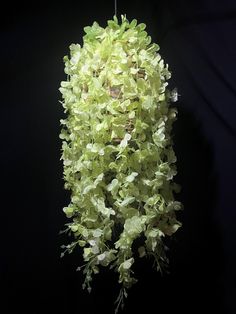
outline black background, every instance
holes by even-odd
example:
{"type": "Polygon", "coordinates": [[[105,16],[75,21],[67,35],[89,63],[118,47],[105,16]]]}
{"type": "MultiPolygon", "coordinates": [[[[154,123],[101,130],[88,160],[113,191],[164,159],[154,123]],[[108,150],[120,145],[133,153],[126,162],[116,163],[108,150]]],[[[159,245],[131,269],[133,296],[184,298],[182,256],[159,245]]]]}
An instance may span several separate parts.
{"type": "MultiPolygon", "coordinates": [[[[17,314],[62,313],[97,314],[113,313],[113,303],[119,291],[116,273],[105,270],[95,277],[92,293],[88,295],[81,287],[83,276],[74,270],[82,263],[80,251],[60,259],[61,247],[69,239],[58,234],[67,221],[61,208],[69,202],[69,194],[63,189],[62,166],[60,159],[59,121],[64,115],[59,101],[61,97],[58,90],[60,83],[65,77],[62,59],[68,52],[68,46],[72,43],[82,43],[83,27],[91,24],[95,20],[103,26],[114,15],[114,2],[101,1],[81,1],[50,4],[37,1],[30,4],[21,2],[17,4],[7,3],[1,14],[1,158],[2,174],[1,179],[2,191],[1,214],[1,313],[17,314]]],[[[169,65],[172,72],[171,87],[178,87],[180,97],[177,105],[179,113],[173,132],[177,157],[178,175],[175,180],[183,187],[178,199],[183,202],[185,209],[179,216],[184,225],[170,245],[170,274],[162,276],[153,270],[151,261],[140,260],[134,267],[139,281],[131,290],[123,313],[219,313],[236,314],[236,281],[235,188],[236,160],[235,132],[236,126],[236,1],[222,1],[204,0],[194,1],[130,1],[118,0],[118,15],[125,13],[129,20],[135,18],[147,24],[147,30],[155,42],[160,44],[162,56],[169,65]]]]}

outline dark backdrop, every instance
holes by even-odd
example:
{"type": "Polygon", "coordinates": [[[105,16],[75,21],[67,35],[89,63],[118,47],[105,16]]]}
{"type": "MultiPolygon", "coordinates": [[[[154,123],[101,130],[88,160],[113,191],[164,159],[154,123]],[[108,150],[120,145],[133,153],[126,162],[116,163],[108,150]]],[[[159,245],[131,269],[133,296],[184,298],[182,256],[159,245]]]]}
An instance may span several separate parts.
{"type": "MultiPolygon", "coordinates": [[[[111,272],[104,270],[95,279],[91,296],[81,289],[83,276],[74,269],[83,262],[78,251],[60,260],[60,246],[69,239],[58,234],[67,221],[61,209],[69,202],[69,194],[64,191],[60,158],[59,121],[63,116],[58,89],[60,82],[65,79],[62,57],[68,53],[68,46],[72,43],[82,43],[83,27],[90,24],[95,20],[105,27],[105,21],[113,16],[114,10],[113,1],[83,1],[46,4],[39,2],[13,4],[9,2],[1,13],[1,115],[1,189],[2,193],[1,212],[1,313],[14,314],[22,313],[27,314],[58,313],[101,314],[113,313],[113,302],[118,292],[117,277],[111,272]]],[[[178,170],[177,182],[183,186],[178,199],[184,203],[185,208],[180,217],[184,227],[178,233],[170,246],[170,274],[161,276],[152,269],[151,261],[141,261],[135,266],[139,282],[131,289],[124,313],[217,313],[235,314],[236,278],[235,192],[236,156],[235,136],[236,122],[236,2],[232,0],[219,1],[207,0],[191,1],[187,0],[173,1],[130,1],[118,0],[118,14],[126,13],[129,19],[137,18],[139,22],[145,22],[153,40],[160,44],[162,54],[173,74],[170,86],[178,88],[180,96],[177,106],[179,113],[173,131],[178,170]]]]}

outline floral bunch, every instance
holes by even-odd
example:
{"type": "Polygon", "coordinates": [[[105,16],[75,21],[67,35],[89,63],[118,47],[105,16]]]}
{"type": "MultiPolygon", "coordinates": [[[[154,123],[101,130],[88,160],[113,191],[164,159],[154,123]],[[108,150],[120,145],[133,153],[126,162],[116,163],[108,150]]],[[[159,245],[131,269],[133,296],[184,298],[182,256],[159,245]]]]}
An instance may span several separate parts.
{"type": "Polygon", "coordinates": [[[65,188],[71,190],[71,203],[63,209],[70,221],[67,225],[67,230],[73,233],[73,242],[65,247],[65,251],[72,252],[77,245],[83,250],[85,282],[83,286],[89,289],[93,274],[98,273],[100,266],[109,266],[119,272],[119,281],[123,287],[119,302],[136,280],[133,276],[132,267],[135,261],[134,252],[136,248],[140,257],[153,255],[159,269],[167,261],[163,238],[171,236],[181,225],[176,218],[176,211],[181,209],[181,204],[174,197],[174,193],[178,191],[178,185],[173,182],[176,171],[176,157],[172,147],[171,129],[176,116],[177,110],[171,106],[172,93],[167,89],[167,81],[171,76],[167,66],[158,52],[159,46],[152,42],[145,29],[145,24],[137,24],[136,20],[128,21],[124,15],[120,24],[115,16],[104,29],[95,22],[90,26],[84,28],[83,47],[74,43],[70,47],[70,56],[64,58],[67,80],[61,83],[62,102],[67,118],[61,121],[62,157],[64,164],[64,172],[65,188]],[[140,237],[139,248],[132,245],[140,237]]]}

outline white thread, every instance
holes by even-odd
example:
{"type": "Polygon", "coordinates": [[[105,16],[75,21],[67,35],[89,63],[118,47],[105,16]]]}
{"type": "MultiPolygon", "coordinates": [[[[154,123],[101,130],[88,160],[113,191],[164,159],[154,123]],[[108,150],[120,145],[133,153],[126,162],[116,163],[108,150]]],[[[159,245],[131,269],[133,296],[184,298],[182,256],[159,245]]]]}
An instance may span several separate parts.
{"type": "Polygon", "coordinates": [[[117,0],[114,0],[114,6],[115,12],[115,16],[117,16],[117,0]]]}

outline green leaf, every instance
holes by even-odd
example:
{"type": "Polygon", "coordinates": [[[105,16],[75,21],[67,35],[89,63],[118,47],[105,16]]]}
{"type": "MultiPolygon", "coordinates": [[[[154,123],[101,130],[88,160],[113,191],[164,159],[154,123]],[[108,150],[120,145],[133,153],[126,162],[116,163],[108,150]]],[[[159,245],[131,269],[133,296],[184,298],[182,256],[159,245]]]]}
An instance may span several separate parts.
{"type": "Polygon", "coordinates": [[[135,28],[137,24],[137,20],[135,19],[133,19],[130,24],[130,28],[135,28]]]}
{"type": "Polygon", "coordinates": [[[123,269],[127,270],[128,268],[129,270],[132,265],[134,261],[134,260],[135,259],[131,258],[127,260],[123,263],[123,269]]]}
{"type": "Polygon", "coordinates": [[[146,28],[146,24],[142,23],[141,22],[138,26],[139,30],[142,31],[146,28]]]}
{"type": "Polygon", "coordinates": [[[75,232],[78,230],[78,226],[76,225],[71,225],[71,229],[74,233],[75,232]]]}
{"type": "Polygon", "coordinates": [[[92,28],[90,26],[86,26],[85,28],[84,26],[84,32],[88,34],[91,30],[92,28]]]}
{"type": "Polygon", "coordinates": [[[136,172],[132,172],[127,178],[126,176],[126,181],[130,183],[133,182],[138,175],[138,173],[136,172]]]}
{"type": "Polygon", "coordinates": [[[79,240],[78,243],[81,247],[84,247],[86,245],[86,241],[82,240],[79,240]]]}
{"type": "Polygon", "coordinates": [[[93,235],[95,238],[100,237],[103,233],[104,232],[100,229],[98,228],[93,231],[93,235]]]}
{"type": "Polygon", "coordinates": [[[128,144],[128,143],[130,140],[131,139],[131,135],[128,133],[126,133],[124,137],[120,143],[120,148],[125,148],[128,144]]]}
{"type": "Polygon", "coordinates": [[[118,20],[116,15],[114,15],[113,18],[116,24],[118,24],[118,20]]]}
{"type": "Polygon", "coordinates": [[[98,176],[94,182],[95,188],[102,180],[103,182],[104,174],[104,173],[102,173],[99,175],[98,176]]]}
{"type": "Polygon", "coordinates": [[[88,258],[91,253],[91,248],[84,248],[84,252],[83,256],[86,260],[88,258]]]}
{"type": "Polygon", "coordinates": [[[134,202],[135,201],[135,197],[128,197],[124,199],[120,204],[121,207],[124,207],[134,202]]]}
{"type": "Polygon", "coordinates": [[[124,226],[124,230],[129,234],[135,236],[143,231],[143,228],[144,224],[141,218],[142,217],[134,216],[132,218],[126,219],[124,226]]]}
{"type": "Polygon", "coordinates": [[[117,179],[113,179],[109,185],[107,187],[108,192],[109,191],[113,191],[119,187],[119,181],[117,179]]]}
{"type": "Polygon", "coordinates": [[[106,254],[104,253],[100,254],[97,256],[97,258],[99,262],[103,261],[106,257],[106,254]]]}
{"type": "Polygon", "coordinates": [[[67,217],[67,218],[71,218],[72,217],[74,213],[74,209],[71,207],[64,207],[63,210],[67,217]]]}

